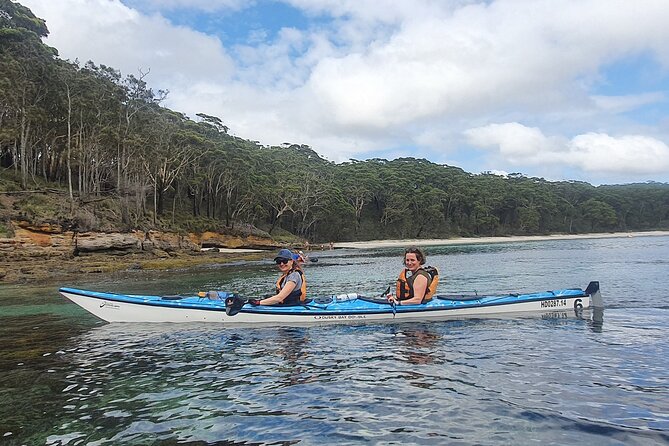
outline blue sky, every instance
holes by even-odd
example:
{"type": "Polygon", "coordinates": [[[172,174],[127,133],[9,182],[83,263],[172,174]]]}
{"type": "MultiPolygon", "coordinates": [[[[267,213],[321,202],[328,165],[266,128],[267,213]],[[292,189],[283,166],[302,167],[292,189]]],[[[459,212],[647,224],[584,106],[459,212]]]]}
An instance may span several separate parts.
{"type": "Polygon", "coordinates": [[[664,0],[488,0],[421,0],[382,2],[375,0],[288,0],[284,1],[186,0],[22,0],[39,16],[46,19],[51,33],[47,42],[59,49],[61,57],[109,64],[127,74],[149,69],[148,82],[154,87],[171,91],[165,105],[194,117],[199,111],[221,117],[234,134],[272,146],[286,142],[307,144],[331,161],[412,156],[460,167],[471,172],[519,172],[552,180],[575,179],[597,184],[669,180],[669,21],[669,11],[664,0]]]}

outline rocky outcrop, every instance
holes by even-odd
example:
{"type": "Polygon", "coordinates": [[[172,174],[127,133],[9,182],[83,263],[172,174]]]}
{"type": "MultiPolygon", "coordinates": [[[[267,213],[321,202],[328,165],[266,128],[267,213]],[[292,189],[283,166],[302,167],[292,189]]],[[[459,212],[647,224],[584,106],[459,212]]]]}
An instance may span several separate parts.
{"type": "Polygon", "coordinates": [[[142,242],[142,250],[147,251],[160,250],[168,253],[173,252],[187,251],[192,252],[200,251],[202,246],[195,243],[191,240],[190,236],[186,236],[174,233],[155,231],[149,231],[143,235],[145,236],[142,242]]]}
{"type": "Polygon", "coordinates": [[[12,221],[11,223],[14,236],[10,238],[0,238],[0,257],[4,257],[13,259],[20,258],[46,258],[59,257],[63,256],[68,257],[73,255],[74,247],[74,234],[70,231],[64,231],[59,225],[47,224],[34,225],[27,222],[19,221],[12,221]]]}
{"type": "Polygon", "coordinates": [[[74,254],[77,255],[86,253],[103,251],[108,252],[137,252],[142,250],[142,243],[136,232],[130,233],[77,233],[74,237],[74,254]]]}
{"type": "Polygon", "coordinates": [[[243,236],[235,236],[211,232],[204,232],[200,234],[189,234],[190,241],[201,248],[235,248],[258,249],[268,249],[277,247],[277,243],[272,238],[265,238],[253,235],[243,236]]]}
{"type": "Polygon", "coordinates": [[[106,254],[119,255],[145,253],[161,256],[172,253],[198,252],[203,248],[250,248],[269,249],[278,246],[274,240],[254,235],[244,236],[235,236],[210,232],[183,235],[175,233],[155,231],[139,231],[106,233],[98,232],[76,232],[65,230],[57,224],[43,224],[37,225],[22,221],[11,221],[13,238],[0,238],[0,258],[7,260],[15,259],[72,257],[93,254],[106,254]]]}

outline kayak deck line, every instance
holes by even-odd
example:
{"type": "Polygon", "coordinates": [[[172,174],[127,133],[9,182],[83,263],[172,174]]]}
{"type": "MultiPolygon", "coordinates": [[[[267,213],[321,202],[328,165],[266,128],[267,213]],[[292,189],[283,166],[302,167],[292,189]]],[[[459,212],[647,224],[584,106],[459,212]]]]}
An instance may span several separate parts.
{"type": "Polygon", "coordinates": [[[370,321],[407,318],[411,317],[429,319],[452,316],[471,316],[517,312],[523,312],[579,310],[603,305],[598,282],[591,282],[585,290],[574,288],[531,293],[505,293],[486,295],[438,295],[426,304],[392,306],[381,299],[368,297],[354,293],[317,298],[300,305],[252,306],[234,293],[216,292],[216,298],[210,298],[208,293],[204,296],[164,296],[110,293],[63,287],[58,290],[66,298],[103,320],[110,322],[177,322],[270,323],[297,322],[302,323],[333,322],[347,320],[366,320],[370,321]],[[239,309],[230,312],[230,302],[238,299],[239,309]]]}

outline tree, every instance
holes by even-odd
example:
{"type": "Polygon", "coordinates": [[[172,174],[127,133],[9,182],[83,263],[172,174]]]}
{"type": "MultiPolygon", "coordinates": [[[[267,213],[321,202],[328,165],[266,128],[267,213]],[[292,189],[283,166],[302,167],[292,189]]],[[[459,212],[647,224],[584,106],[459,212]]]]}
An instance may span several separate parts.
{"type": "Polygon", "coordinates": [[[616,224],[617,220],[615,210],[608,204],[602,201],[592,198],[581,204],[580,211],[584,219],[590,222],[590,227],[591,231],[600,230],[609,230],[616,224]]]}
{"type": "Polygon", "coordinates": [[[0,93],[0,108],[4,119],[11,117],[17,128],[15,150],[12,154],[14,164],[20,168],[21,186],[26,190],[28,183],[28,177],[35,175],[34,155],[32,151],[32,144],[36,138],[33,134],[39,120],[47,116],[44,108],[51,77],[54,59],[57,54],[56,50],[43,44],[40,38],[48,36],[48,30],[43,20],[35,17],[29,9],[19,4],[6,0],[1,0],[0,5],[0,66],[2,93],[0,93]]]}

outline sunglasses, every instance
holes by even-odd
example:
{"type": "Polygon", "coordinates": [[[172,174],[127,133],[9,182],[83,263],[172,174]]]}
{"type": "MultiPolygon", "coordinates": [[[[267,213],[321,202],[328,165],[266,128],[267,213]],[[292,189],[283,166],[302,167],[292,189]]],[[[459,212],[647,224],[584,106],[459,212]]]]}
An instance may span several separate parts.
{"type": "Polygon", "coordinates": [[[277,265],[281,264],[285,264],[289,262],[291,260],[287,259],[282,259],[284,258],[275,260],[275,262],[277,265]]]}

